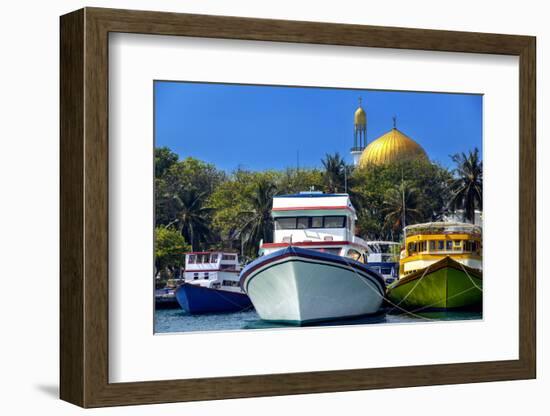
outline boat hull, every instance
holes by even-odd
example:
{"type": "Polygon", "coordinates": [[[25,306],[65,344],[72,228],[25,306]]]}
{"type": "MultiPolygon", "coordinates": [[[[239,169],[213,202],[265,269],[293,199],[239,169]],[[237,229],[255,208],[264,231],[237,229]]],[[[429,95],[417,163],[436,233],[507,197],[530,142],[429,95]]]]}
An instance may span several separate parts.
{"type": "Polygon", "coordinates": [[[202,286],[185,283],[177,288],[175,295],[178,303],[182,309],[191,314],[220,313],[237,312],[250,309],[252,305],[250,299],[246,294],[202,287],[202,286]]]}
{"type": "Polygon", "coordinates": [[[241,275],[241,285],[250,298],[261,319],[297,325],[302,325],[317,322],[355,317],[377,313],[385,296],[385,286],[381,277],[360,263],[337,256],[294,247],[290,247],[259,259],[247,266],[241,275]]]}
{"type": "Polygon", "coordinates": [[[449,257],[445,258],[427,268],[401,279],[388,287],[387,299],[395,306],[409,310],[438,309],[452,309],[467,308],[475,306],[481,306],[482,298],[482,273],[462,265],[449,257]]]}

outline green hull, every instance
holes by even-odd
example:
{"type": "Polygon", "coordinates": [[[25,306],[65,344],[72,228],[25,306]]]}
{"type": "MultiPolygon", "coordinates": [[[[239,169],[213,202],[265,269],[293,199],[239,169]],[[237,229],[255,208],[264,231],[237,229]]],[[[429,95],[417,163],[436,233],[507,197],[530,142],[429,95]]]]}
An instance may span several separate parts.
{"type": "Polygon", "coordinates": [[[482,276],[480,272],[466,267],[448,257],[446,257],[428,268],[417,272],[396,282],[388,288],[387,297],[393,305],[409,310],[434,309],[446,309],[465,308],[482,304],[482,276]]]}

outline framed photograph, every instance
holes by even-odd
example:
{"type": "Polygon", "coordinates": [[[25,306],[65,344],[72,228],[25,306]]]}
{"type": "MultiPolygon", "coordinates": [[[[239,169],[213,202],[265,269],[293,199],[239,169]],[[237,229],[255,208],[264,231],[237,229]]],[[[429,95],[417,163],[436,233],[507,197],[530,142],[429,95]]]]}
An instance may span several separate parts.
{"type": "Polygon", "coordinates": [[[84,8],[61,17],[61,265],[60,343],[61,399],[85,407],[93,407],[524,379],[536,378],[536,316],[535,37],[91,8],[84,8]]]}

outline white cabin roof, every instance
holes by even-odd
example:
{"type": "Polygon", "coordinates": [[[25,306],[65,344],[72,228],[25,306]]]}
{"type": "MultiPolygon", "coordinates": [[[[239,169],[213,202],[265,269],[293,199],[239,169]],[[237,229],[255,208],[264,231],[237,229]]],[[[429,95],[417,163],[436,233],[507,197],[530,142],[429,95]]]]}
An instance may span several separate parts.
{"type": "Polygon", "coordinates": [[[310,210],[346,210],[350,212],[354,215],[355,211],[348,194],[326,194],[318,192],[303,193],[277,196],[273,197],[273,211],[287,211],[310,210]]]}

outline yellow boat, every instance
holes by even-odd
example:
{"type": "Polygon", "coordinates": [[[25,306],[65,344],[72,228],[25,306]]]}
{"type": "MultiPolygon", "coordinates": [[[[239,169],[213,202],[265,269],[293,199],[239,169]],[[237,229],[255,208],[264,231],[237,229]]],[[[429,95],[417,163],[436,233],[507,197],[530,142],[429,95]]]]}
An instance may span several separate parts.
{"type": "Polygon", "coordinates": [[[400,279],[388,287],[387,297],[391,303],[401,308],[418,310],[431,308],[442,309],[460,308],[481,305],[482,297],[482,234],[481,227],[472,224],[449,222],[432,222],[405,227],[405,246],[400,259],[400,279]]]}

